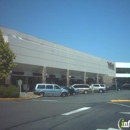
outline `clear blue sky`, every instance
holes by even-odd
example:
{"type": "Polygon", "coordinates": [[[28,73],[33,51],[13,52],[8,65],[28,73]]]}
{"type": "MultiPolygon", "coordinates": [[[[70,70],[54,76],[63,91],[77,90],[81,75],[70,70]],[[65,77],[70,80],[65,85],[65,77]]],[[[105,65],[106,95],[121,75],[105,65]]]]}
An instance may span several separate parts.
{"type": "Polygon", "coordinates": [[[59,44],[77,50],[115,62],[130,62],[130,0],[0,0],[0,25],[31,35],[59,44]]]}

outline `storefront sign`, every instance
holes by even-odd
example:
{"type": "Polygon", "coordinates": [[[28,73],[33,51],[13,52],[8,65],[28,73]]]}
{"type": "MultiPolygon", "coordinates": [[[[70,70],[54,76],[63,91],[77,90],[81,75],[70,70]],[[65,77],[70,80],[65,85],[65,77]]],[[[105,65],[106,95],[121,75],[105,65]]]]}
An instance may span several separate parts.
{"type": "Polygon", "coordinates": [[[49,75],[49,78],[55,78],[57,76],[53,75],[49,75]]]}
{"type": "Polygon", "coordinates": [[[40,73],[33,73],[33,76],[42,76],[42,74],[40,73]]]}
{"type": "Polygon", "coordinates": [[[19,75],[24,75],[24,72],[21,72],[13,71],[12,74],[19,75]]]}
{"type": "Polygon", "coordinates": [[[108,66],[114,67],[114,64],[111,62],[107,62],[108,64],[108,66]]]}

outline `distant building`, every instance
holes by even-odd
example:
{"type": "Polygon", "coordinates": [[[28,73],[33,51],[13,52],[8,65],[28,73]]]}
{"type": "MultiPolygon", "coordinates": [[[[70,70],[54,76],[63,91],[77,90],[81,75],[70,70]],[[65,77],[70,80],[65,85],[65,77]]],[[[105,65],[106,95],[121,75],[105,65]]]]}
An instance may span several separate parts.
{"type": "Polygon", "coordinates": [[[130,63],[120,62],[116,62],[116,74],[117,82],[121,84],[130,83],[130,63]]]}
{"type": "Polygon", "coordinates": [[[17,63],[17,65],[12,71],[10,80],[12,84],[18,85],[17,84],[19,79],[23,80],[23,85],[24,87],[27,83],[29,86],[31,92],[34,88],[36,83],[44,82],[49,83],[54,83],[58,84],[62,86],[74,84],[79,83],[89,83],[87,84],[96,83],[103,83],[107,85],[112,83],[116,75],[116,72],[115,63],[102,58],[91,55],[60,45],[41,39],[25,34],[19,32],[14,30],[3,27],[0,26],[0,28],[6,41],[9,42],[10,47],[16,55],[16,59],[13,61],[17,63]]]}

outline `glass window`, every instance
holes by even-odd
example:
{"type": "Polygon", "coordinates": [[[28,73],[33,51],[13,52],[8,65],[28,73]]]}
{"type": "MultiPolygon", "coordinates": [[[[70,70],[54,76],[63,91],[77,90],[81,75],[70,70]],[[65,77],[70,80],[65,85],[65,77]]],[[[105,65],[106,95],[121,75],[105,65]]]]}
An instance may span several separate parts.
{"type": "Polygon", "coordinates": [[[77,85],[76,88],[82,88],[82,86],[81,85],[77,85]]]}
{"type": "Polygon", "coordinates": [[[92,85],[95,87],[99,87],[99,85],[92,85]]]}
{"type": "Polygon", "coordinates": [[[53,89],[53,85],[46,85],[46,89],[53,89]]]}
{"type": "Polygon", "coordinates": [[[81,88],[88,88],[88,86],[86,85],[81,85],[81,88]]]}
{"type": "Polygon", "coordinates": [[[45,87],[45,85],[38,85],[38,87],[36,88],[40,89],[44,89],[45,87]]]}
{"type": "Polygon", "coordinates": [[[60,87],[56,85],[55,84],[54,89],[60,89],[60,87]]]}
{"type": "Polygon", "coordinates": [[[89,88],[88,84],[87,86],[86,84],[86,88],[89,88]]]}
{"type": "Polygon", "coordinates": [[[130,73],[130,68],[116,68],[116,73],[130,73]]]}
{"type": "Polygon", "coordinates": [[[78,88],[80,87],[76,85],[72,87],[78,88]]]}

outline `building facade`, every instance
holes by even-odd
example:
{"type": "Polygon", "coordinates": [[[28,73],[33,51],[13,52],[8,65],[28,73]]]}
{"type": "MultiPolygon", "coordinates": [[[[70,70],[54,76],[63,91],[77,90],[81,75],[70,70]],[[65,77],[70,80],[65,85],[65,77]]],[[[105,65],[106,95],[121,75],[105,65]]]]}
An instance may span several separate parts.
{"type": "MultiPolygon", "coordinates": [[[[116,75],[116,72],[115,63],[102,58],[91,55],[75,50],[44,40],[37,38],[33,36],[27,35],[14,30],[3,27],[0,26],[3,36],[6,42],[8,42],[10,47],[16,55],[16,59],[13,61],[17,63],[17,66],[12,70],[11,77],[11,83],[17,85],[18,80],[20,79],[23,81],[23,85],[29,84],[31,92],[34,88],[35,84],[40,82],[51,83],[56,83],[62,86],[69,85],[77,83],[89,83],[87,84],[96,83],[103,83],[107,85],[112,83],[116,75]]],[[[10,77],[7,81],[9,82],[10,77]]]]}
{"type": "Polygon", "coordinates": [[[120,62],[116,62],[116,73],[117,83],[122,84],[129,83],[130,85],[130,63],[120,62]]]}

